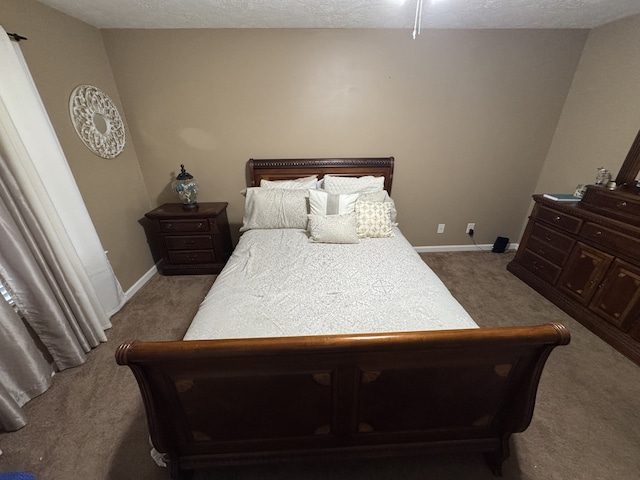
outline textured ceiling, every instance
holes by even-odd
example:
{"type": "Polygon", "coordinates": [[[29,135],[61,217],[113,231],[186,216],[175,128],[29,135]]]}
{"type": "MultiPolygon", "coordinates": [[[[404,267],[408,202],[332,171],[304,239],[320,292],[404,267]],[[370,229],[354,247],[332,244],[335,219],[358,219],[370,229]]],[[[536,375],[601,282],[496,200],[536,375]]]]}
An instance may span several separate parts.
{"type": "MultiPolygon", "coordinates": [[[[99,28],[386,28],[413,29],[417,0],[38,0],[45,4],[99,28]]],[[[640,0],[423,0],[422,28],[590,28],[628,16],[640,13],[640,0]]]]}

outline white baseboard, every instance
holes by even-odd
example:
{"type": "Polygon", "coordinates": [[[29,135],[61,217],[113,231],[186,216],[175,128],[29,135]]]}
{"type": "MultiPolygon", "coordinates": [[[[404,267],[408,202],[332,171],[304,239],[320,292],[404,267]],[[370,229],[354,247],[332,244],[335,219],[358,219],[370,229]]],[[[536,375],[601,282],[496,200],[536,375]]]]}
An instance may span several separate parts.
{"type": "Polygon", "coordinates": [[[129,301],[137,291],[141,289],[157,272],[157,265],[155,265],[150,269],[135,283],[125,292],[125,302],[129,301]]]}
{"type": "MultiPolygon", "coordinates": [[[[471,245],[450,245],[428,246],[419,246],[413,248],[419,253],[442,252],[471,251],[491,251],[493,247],[493,244],[475,244],[471,245]]],[[[519,243],[510,243],[507,250],[517,250],[519,243]]]]}

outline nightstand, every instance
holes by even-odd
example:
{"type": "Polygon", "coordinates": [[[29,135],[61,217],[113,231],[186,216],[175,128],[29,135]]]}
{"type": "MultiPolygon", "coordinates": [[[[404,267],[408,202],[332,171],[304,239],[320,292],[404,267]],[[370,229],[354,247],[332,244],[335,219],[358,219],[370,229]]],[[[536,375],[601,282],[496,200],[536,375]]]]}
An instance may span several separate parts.
{"type": "Polygon", "coordinates": [[[157,263],[159,272],[163,275],[208,274],[218,273],[222,270],[232,251],[230,230],[226,212],[227,202],[215,202],[211,203],[199,203],[198,208],[185,211],[179,203],[164,204],[145,214],[143,223],[153,257],[157,263]]]}

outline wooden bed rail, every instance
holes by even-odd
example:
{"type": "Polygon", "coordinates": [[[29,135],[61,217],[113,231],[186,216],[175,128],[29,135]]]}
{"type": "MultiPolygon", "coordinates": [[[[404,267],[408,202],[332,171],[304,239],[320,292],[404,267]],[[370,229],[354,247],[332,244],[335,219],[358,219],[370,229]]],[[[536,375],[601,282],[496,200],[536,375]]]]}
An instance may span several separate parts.
{"type": "Polygon", "coordinates": [[[532,419],[539,380],[547,357],[556,346],[569,344],[570,334],[562,324],[553,323],[538,326],[419,332],[250,339],[123,343],[116,351],[116,363],[130,367],[140,387],[151,438],[157,450],[168,455],[172,478],[186,478],[192,470],[209,466],[317,458],[349,458],[445,451],[481,451],[495,475],[500,475],[503,461],[509,456],[509,436],[525,430],[532,419]]]}

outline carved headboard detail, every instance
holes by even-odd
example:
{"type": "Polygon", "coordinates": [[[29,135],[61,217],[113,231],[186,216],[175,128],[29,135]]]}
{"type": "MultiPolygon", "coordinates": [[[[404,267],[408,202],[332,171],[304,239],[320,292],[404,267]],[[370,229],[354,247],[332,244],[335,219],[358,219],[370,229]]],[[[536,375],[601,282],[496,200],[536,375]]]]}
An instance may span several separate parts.
{"type": "Polygon", "coordinates": [[[317,174],[320,179],[326,174],[341,176],[361,176],[368,175],[385,177],[385,189],[390,195],[393,179],[394,157],[381,157],[377,158],[331,158],[309,159],[250,159],[247,163],[247,183],[248,187],[260,186],[260,179],[276,180],[292,179],[317,174]]]}

